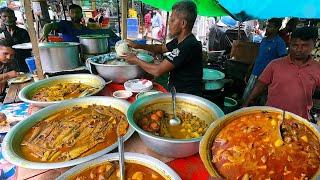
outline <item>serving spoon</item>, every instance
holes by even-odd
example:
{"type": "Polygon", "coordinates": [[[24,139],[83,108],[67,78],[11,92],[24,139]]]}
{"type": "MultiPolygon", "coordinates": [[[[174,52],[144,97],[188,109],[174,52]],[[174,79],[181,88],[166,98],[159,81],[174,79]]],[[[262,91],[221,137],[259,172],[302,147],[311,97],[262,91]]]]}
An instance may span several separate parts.
{"type": "Polygon", "coordinates": [[[174,118],[169,120],[169,124],[172,126],[175,126],[181,124],[181,120],[177,117],[176,112],[176,90],[174,86],[173,85],[171,89],[172,101],[172,105],[174,118]]]}
{"type": "Polygon", "coordinates": [[[124,120],[121,120],[118,125],[117,128],[118,143],[119,159],[120,175],[120,179],[123,180],[125,179],[125,165],[124,150],[124,146],[123,137],[127,132],[127,130],[129,126],[128,122],[124,120]]]}
{"type": "Polygon", "coordinates": [[[277,147],[282,145],[284,141],[283,140],[282,134],[281,131],[281,126],[285,118],[285,110],[283,110],[282,117],[283,118],[279,120],[277,129],[278,131],[278,138],[275,143],[277,144],[275,144],[277,147]]]}

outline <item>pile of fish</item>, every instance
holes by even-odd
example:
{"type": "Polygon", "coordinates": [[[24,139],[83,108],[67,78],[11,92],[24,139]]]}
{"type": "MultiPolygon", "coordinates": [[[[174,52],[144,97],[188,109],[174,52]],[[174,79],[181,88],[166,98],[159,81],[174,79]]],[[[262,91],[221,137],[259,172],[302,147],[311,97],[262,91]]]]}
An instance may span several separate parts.
{"type": "Polygon", "coordinates": [[[23,139],[21,146],[22,152],[26,159],[33,161],[44,162],[51,162],[66,161],[80,157],[86,156],[96,152],[109,146],[116,142],[117,136],[116,132],[117,126],[120,121],[126,121],[125,115],[117,109],[111,107],[98,105],[81,106],[77,106],[65,109],[57,113],[46,118],[38,123],[29,130],[23,139]]]}

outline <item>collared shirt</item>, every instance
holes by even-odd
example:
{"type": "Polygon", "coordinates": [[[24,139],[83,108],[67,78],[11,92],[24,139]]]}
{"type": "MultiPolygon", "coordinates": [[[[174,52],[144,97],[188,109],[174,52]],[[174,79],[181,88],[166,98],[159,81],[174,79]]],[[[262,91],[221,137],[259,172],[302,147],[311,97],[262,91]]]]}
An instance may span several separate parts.
{"type": "Polygon", "coordinates": [[[58,24],[59,30],[62,34],[63,40],[66,42],[79,42],[79,38],[76,36],[91,34],[105,34],[109,35],[108,42],[109,47],[110,47],[114,46],[116,42],[120,40],[120,38],[110,29],[89,29],[89,28],[85,26],[81,26],[81,28],[79,29],[75,28],[72,23],[71,21],[61,20],[58,24]]]}
{"type": "Polygon", "coordinates": [[[312,97],[316,89],[320,89],[320,63],[315,61],[310,57],[308,61],[304,64],[300,66],[297,65],[292,62],[289,56],[287,56],[273,61],[269,64],[259,78],[259,82],[260,81],[268,86],[268,94],[267,105],[270,106],[279,108],[296,114],[302,117],[309,119],[309,112],[313,106],[312,97]]]}
{"type": "Polygon", "coordinates": [[[154,14],[154,16],[151,21],[152,21],[152,27],[155,28],[153,27],[158,27],[162,28],[162,16],[158,13],[157,12],[155,16],[154,14]]]}
{"type": "Polygon", "coordinates": [[[62,36],[65,42],[79,42],[79,38],[77,36],[89,34],[94,34],[95,32],[94,30],[90,29],[85,26],[83,26],[82,24],[80,29],[75,28],[72,22],[70,21],[64,20],[62,20],[58,22],[58,28],[60,33],[62,33],[62,36]]]}
{"type": "Polygon", "coordinates": [[[275,37],[271,39],[263,38],[259,48],[259,52],[254,66],[252,72],[253,75],[259,76],[263,71],[268,64],[273,60],[284,56],[287,54],[286,47],[285,43],[279,35],[276,35],[275,37]]]}

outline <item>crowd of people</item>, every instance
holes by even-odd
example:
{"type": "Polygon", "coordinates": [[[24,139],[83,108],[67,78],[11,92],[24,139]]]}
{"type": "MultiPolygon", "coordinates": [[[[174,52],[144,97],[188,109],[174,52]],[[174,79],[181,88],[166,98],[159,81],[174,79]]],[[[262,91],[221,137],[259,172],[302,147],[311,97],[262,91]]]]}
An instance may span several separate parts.
{"type": "Polygon", "coordinates": [[[158,10],[152,10],[154,11],[149,10],[144,16],[144,26],[145,28],[144,37],[151,37],[155,39],[163,40],[165,35],[165,30],[166,26],[164,22],[165,20],[160,13],[160,11],[158,10]]]}

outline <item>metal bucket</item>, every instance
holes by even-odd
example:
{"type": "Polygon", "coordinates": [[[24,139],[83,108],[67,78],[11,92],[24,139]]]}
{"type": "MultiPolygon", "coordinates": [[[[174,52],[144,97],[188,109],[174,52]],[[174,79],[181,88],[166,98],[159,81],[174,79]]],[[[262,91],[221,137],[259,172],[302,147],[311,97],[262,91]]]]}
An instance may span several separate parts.
{"type": "Polygon", "coordinates": [[[74,69],[80,66],[79,47],[79,43],[69,42],[50,42],[48,43],[40,43],[39,46],[41,62],[43,71],[46,72],[57,72],[61,71],[74,69]]]}
{"type": "Polygon", "coordinates": [[[108,42],[107,35],[83,35],[79,36],[82,52],[82,53],[87,54],[98,54],[107,53],[108,49],[108,42]]]}

